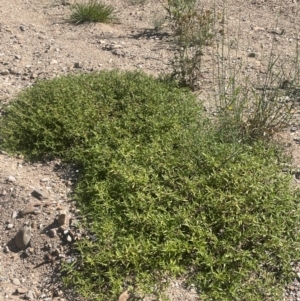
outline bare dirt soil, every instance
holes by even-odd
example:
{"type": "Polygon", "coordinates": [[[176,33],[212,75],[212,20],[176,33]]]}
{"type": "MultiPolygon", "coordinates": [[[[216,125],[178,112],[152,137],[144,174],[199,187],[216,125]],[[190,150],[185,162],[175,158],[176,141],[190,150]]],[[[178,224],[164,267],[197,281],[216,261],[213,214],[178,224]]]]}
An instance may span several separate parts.
{"type": "MultiPolygon", "coordinates": [[[[118,24],[96,24],[92,26],[75,26],[64,21],[70,16],[70,7],[61,0],[19,0],[7,1],[1,0],[0,6],[0,119],[2,105],[12,100],[21,90],[34,84],[37,79],[45,79],[71,73],[95,71],[116,68],[127,70],[139,69],[154,75],[171,71],[170,62],[174,49],[170,32],[164,24],[165,13],[158,0],[146,0],[144,4],[130,5],[130,0],[112,0],[107,2],[115,6],[119,20],[118,24]],[[161,24],[163,28],[159,31],[153,30],[156,24],[161,24]]],[[[65,261],[70,262],[74,259],[69,251],[73,242],[88,234],[77,226],[80,218],[75,205],[70,196],[79,172],[75,166],[66,166],[61,161],[31,163],[23,160],[22,156],[10,157],[2,150],[0,159],[0,300],[18,300],[22,299],[51,301],[82,300],[69,291],[64,291],[60,280],[61,262],[65,261]],[[26,232],[17,234],[20,229],[26,232]]],[[[224,52],[223,59],[230,63],[232,55],[244,64],[240,74],[255,82],[266,73],[268,55],[272,49],[278,55],[289,65],[292,61],[299,38],[300,19],[298,13],[300,4],[298,0],[246,0],[210,1],[200,0],[201,7],[212,10],[214,2],[216,12],[225,12],[226,16],[225,24],[215,24],[225,31],[226,46],[229,43],[234,51],[224,52]]],[[[202,75],[199,79],[197,92],[200,99],[204,99],[208,110],[214,110],[209,101],[214,87],[214,79],[216,72],[216,45],[206,47],[203,58],[202,75]]],[[[288,150],[293,156],[294,170],[300,169],[300,99],[296,100],[293,122],[284,133],[279,134],[279,140],[285,141],[288,150]]],[[[199,300],[194,289],[184,289],[179,281],[173,280],[168,291],[171,300],[199,300]]],[[[296,279],[286,290],[285,300],[300,301],[300,284],[296,279]]],[[[299,173],[295,173],[295,183],[300,182],[296,178],[299,173]]],[[[296,264],[295,270],[300,271],[296,264]]]]}

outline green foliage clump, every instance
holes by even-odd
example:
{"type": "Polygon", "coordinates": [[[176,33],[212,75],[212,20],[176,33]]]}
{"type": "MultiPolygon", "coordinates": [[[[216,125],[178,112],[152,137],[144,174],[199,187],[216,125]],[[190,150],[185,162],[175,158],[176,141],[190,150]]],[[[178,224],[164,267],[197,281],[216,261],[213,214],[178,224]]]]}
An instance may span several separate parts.
{"type": "Polygon", "coordinates": [[[82,174],[76,190],[76,198],[84,218],[85,227],[90,231],[92,239],[83,239],[76,244],[78,255],[76,262],[66,267],[66,282],[75,286],[80,294],[93,300],[113,300],[121,292],[124,285],[129,285],[134,293],[143,292],[158,294],[163,290],[162,280],[182,276],[197,287],[202,300],[282,300],[283,286],[293,277],[291,261],[299,258],[299,218],[298,193],[290,189],[290,178],[280,172],[279,161],[281,157],[275,148],[258,141],[251,143],[231,143],[222,138],[222,132],[207,120],[194,96],[186,90],[179,89],[175,83],[156,79],[137,72],[122,72],[113,71],[94,74],[63,77],[41,82],[20,94],[15,102],[6,108],[4,116],[0,120],[0,146],[14,152],[21,152],[31,158],[54,156],[82,165],[82,174]]]}
{"type": "Polygon", "coordinates": [[[105,4],[96,0],[90,0],[85,3],[76,3],[71,6],[72,13],[69,21],[75,25],[79,25],[85,23],[109,23],[117,20],[114,14],[114,8],[110,5],[105,4]]]}

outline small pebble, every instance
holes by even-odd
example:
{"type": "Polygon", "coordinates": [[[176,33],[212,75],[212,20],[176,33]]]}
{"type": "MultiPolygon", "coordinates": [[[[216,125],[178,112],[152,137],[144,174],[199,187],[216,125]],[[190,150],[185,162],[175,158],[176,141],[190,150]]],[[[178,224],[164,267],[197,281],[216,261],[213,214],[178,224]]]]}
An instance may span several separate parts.
{"type": "Polygon", "coordinates": [[[49,231],[49,235],[52,239],[53,238],[57,236],[57,233],[55,229],[50,229],[49,231]]]}
{"type": "Polygon", "coordinates": [[[30,214],[34,213],[35,209],[33,205],[32,204],[28,204],[24,209],[19,212],[20,217],[23,217],[30,214]]]}
{"type": "Polygon", "coordinates": [[[37,229],[37,222],[35,221],[34,220],[31,224],[31,228],[35,230],[37,229]]]}
{"type": "Polygon", "coordinates": [[[10,223],[6,225],[8,226],[6,227],[8,230],[12,229],[14,225],[10,223]]]}
{"type": "Polygon", "coordinates": [[[36,198],[40,200],[47,199],[49,198],[47,194],[39,190],[36,189],[32,191],[31,195],[36,198]]]}
{"type": "Polygon", "coordinates": [[[125,291],[119,296],[118,301],[126,301],[129,297],[131,295],[129,295],[127,290],[125,291]]]}
{"type": "Polygon", "coordinates": [[[30,290],[26,293],[25,298],[25,299],[30,300],[34,300],[35,298],[35,294],[30,290]]]}
{"type": "Polygon", "coordinates": [[[17,278],[13,278],[12,281],[13,284],[17,286],[21,285],[20,284],[20,280],[17,278]]]}
{"type": "Polygon", "coordinates": [[[9,176],[7,179],[8,182],[16,182],[16,178],[13,176],[9,176]]]}
{"type": "Polygon", "coordinates": [[[40,182],[46,182],[50,181],[50,178],[46,177],[41,179],[40,178],[40,182]]]}
{"type": "Polygon", "coordinates": [[[61,210],[59,214],[57,219],[59,226],[61,226],[65,224],[66,222],[66,212],[62,210],[61,210]]]}
{"type": "Polygon", "coordinates": [[[19,287],[18,289],[17,287],[17,292],[18,294],[22,294],[22,295],[27,293],[28,291],[28,289],[23,287],[19,287]]]}
{"type": "Polygon", "coordinates": [[[299,129],[297,127],[293,127],[289,130],[292,132],[295,132],[299,129]]]}
{"type": "Polygon", "coordinates": [[[31,228],[26,226],[25,226],[21,229],[20,229],[15,237],[15,242],[16,246],[20,249],[25,249],[29,243],[31,238],[31,228]]]}

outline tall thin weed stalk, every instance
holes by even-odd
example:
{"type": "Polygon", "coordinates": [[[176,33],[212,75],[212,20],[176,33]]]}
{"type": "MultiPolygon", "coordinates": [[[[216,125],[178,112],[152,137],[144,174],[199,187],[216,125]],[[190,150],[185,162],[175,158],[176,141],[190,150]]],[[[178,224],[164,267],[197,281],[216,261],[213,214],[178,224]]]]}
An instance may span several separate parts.
{"type": "Polygon", "coordinates": [[[172,71],[172,78],[177,80],[182,86],[187,86],[194,89],[201,74],[201,63],[205,45],[210,45],[214,35],[213,30],[214,15],[212,11],[208,10],[200,10],[198,9],[196,0],[168,0],[166,4],[162,4],[167,13],[170,26],[174,36],[175,54],[171,61],[172,71]]]}
{"type": "MultiPolygon", "coordinates": [[[[226,133],[224,136],[232,140],[245,141],[269,138],[276,132],[283,130],[288,124],[292,116],[293,106],[293,95],[299,82],[299,63],[298,61],[299,53],[298,44],[296,47],[293,68],[289,70],[288,75],[285,70],[286,66],[281,57],[275,54],[275,44],[273,39],[272,46],[268,58],[266,73],[260,80],[255,82],[251,81],[249,77],[242,76],[241,71],[245,67],[242,61],[238,57],[240,34],[240,27],[235,40],[235,49],[232,51],[231,42],[226,40],[225,35],[222,36],[221,43],[217,44],[217,78],[218,82],[215,97],[221,132],[226,133]],[[225,52],[227,47],[228,53],[225,52]]],[[[222,12],[223,16],[224,21],[226,17],[225,7],[222,12]]],[[[225,23],[222,30],[226,32],[225,23]]]]}

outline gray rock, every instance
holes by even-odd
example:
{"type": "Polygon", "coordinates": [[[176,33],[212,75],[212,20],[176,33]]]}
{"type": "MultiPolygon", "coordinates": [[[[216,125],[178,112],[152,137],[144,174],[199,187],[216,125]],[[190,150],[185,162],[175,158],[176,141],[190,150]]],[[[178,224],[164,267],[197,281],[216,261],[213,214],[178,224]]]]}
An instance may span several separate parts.
{"type": "Polygon", "coordinates": [[[124,56],[124,52],[122,50],[118,49],[114,49],[113,51],[112,49],[112,54],[119,56],[124,56]]]}
{"type": "Polygon", "coordinates": [[[31,238],[31,228],[27,226],[24,226],[23,228],[19,230],[15,237],[15,242],[16,246],[20,249],[25,249],[29,243],[31,238]]]}
{"type": "Polygon", "coordinates": [[[40,200],[48,199],[50,197],[47,194],[39,190],[36,189],[32,191],[31,195],[36,198],[40,200]]]}
{"type": "Polygon", "coordinates": [[[19,286],[21,284],[19,279],[17,278],[12,278],[12,280],[11,280],[14,285],[19,286]]]}
{"type": "Polygon", "coordinates": [[[30,79],[35,79],[39,76],[35,73],[31,73],[30,75],[30,79]]]}
{"type": "Polygon", "coordinates": [[[23,287],[19,287],[18,289],[17,287],[17,293],[20,294],[24,295],[25,294],[28,292],[28,289],[23,287]]]}
{"type": "Polygon", "coordinates": [[[9,224],[8,223],[6,227],[8,230],[12,229],[14,225],[10,223],[9,224]]]}
{"type": "Polygon", "coordinates": [[[40,178],[40,182],[46,182],[50,181],[50,178],[46,177],[41,179],[40,178]]]}
{"type": "Polygon", "coordinates": [[[35,295],[32,290],[28,290],[28,291],[24,297],[26,300],[34,300],[36,296],[35,295]]]}
{"type": "Polygon", "coordinates": [[[6,190],[2,188],[1,190],[0,188],[0,195],[4,196],[7,195],[7,191],[6,190]]]}
{"type": "Polygon", "coordinates": [[[118,301],[126,301],[130,296],[127,290],[125,291],[119,296],[118,301]]]}
{"type": "Polygon", "coordinates": [[[57,219],[59,226],[61,226],[65,224],[66,222],[66,212],[62,210],[61,210],[59,214],[57,219]]]}
{"type": "Polygon", "coordinates": [[[13,211],[12,215],[12,219],[15,219],[16,218],[18,214],[17,211],[13,211]]]}
{"type": "Polygon", "coordinates": [[[9,69],[10,74],[15,75],[19,75],[22,73],[20,71],[12,68],[9,69]]]}
{"type": "Polygon", "coordinates": [[[74,68],[82,68],[82,64],[79,62],[75,62],[74,64],[74,68]]]}
{"type": "Polygon", "coordinates": [[[8,70],[4,70],[0,72],[1,75],[5,75],[4,76],[9,74],[9,71],[8,70]]]}
{"type": "Polygon", "coordinates": [[[28,204],[24,209],[19,212],[19,216],[22,217],[27,216],[25,215],[33,214],[35,211],[35,209],[33,205],[32,204],[28,204]]]}
{"type": "Polygon", "coordinates": [[[53,238],[57,236],[57,233],[55,229],[50,229],[49,231],[49,235],[52,239],[53,238]]]}
{"type": "Polygon", "coordinates": [[[13,176],[9,176],[7,179],[8,182],[16,182],[16,178],[13,176]]]}
{"type": "Polygon", "coordinates": [[[37,229],[37,222],[35,221],[33,221],[31,225],[31,228],[35,230],[37,229]]]}
{"type": "Polygon", "coordinates": [[[292,127],[291,127],[290,131],[293,132],[297,132],[298,128],[294,126],[292,127]]]}

